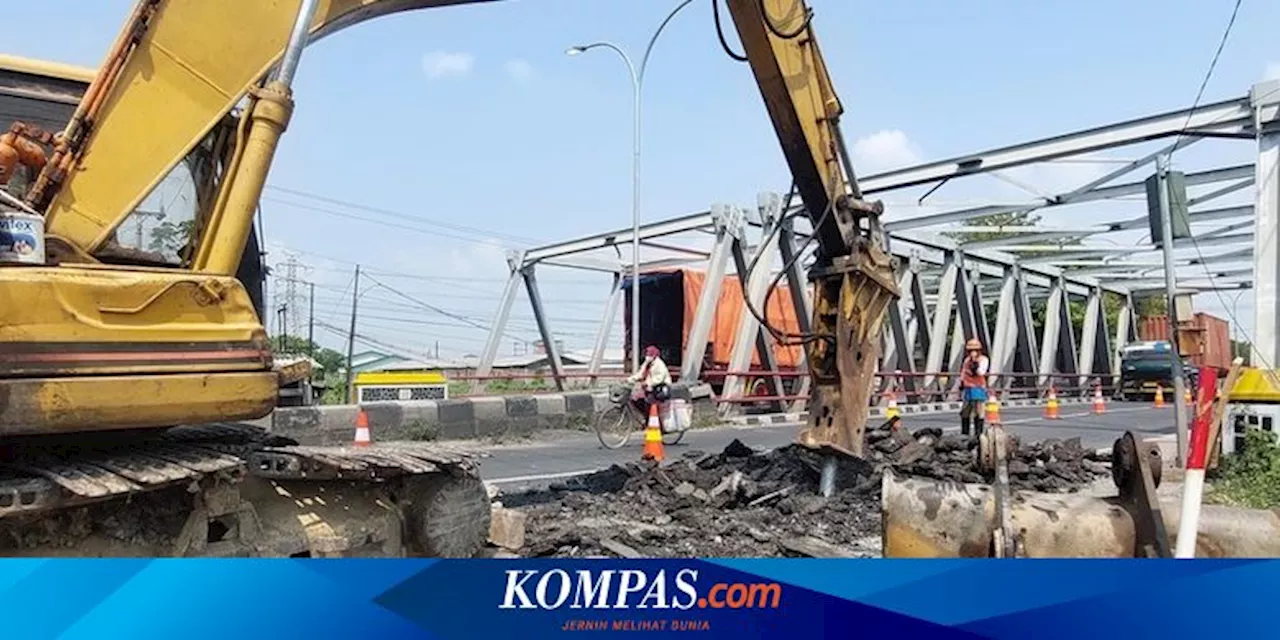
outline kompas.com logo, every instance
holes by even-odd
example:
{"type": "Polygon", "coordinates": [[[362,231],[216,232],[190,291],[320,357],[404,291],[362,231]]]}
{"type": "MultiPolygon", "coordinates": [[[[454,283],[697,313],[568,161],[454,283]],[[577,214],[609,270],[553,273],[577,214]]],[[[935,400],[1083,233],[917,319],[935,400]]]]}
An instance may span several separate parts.
{"type": "Polygon", "coordinates": [[[782,586],[775,582],[748,583],[742,582],[717,582],[701,590],[698,585],[699,571],[692,569],[680,569],[669,578],[666,570],[658,570],[652,576],[642,570],[577,570],[572,572],[557,568],[546,571],[527,569],[505,571],[506,582],[500,609],[528,609],[557,610],[561,608],[599,610],[640,609],[665,609],[688,610],[696,608],[727,609],[774,609],[779,607],[782,599],[782,586]]]}

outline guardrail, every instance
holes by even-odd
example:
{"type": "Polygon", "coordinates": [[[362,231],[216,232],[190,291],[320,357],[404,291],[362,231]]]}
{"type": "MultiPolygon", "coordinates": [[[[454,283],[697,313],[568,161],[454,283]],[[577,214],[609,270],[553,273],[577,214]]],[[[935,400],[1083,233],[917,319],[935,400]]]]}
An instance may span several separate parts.
{"type": "MultiPolygon", "coordinates": [[[[989,386],[999,397],[1012,398],[1047,397],[1051,385],[1059,397],[1086,397],[1100,387],[1107,396],[1117,389],[1118,374],[1104,373],[1084,375],[1077,373],[997,372],[988,375],[989,386]]],[[[892,391],[900,402],[907,404],[950,401],[959,399],[959,374],[951,371],[924,372],[880,371],[873,376],[878,390],[873,396],[873,405],[886,403],[887,392],[892,391]]],[[[481,383],[486,387],[479,393],[468,391],[460,393],[450,392],[454,397],[480,397],[517,395],[552,390],[550,385],[551,375],[527,372],[448,375],[449,383],[481,383]],[[538,381],[549,381],[546,389],[524,385],[506,389],[490,389],[488,383],[538,381]]],[[[809,377],[809,372],[800,370],[751,370],[745,371],[709,370],[702,373],[702,381],[712,382],[735,376],[762,381],[772,379],[797,380],[809,377]]],[[[776,403],[808,400],[809,394],[792,393],[785,389],[783,393],[748,394],[729,396],[714,396],[714,402],[728,404],[776,403]]],[[[623,372],[563,373],[562,380],[615,381],[626,379],[629,374],[623,372]]],[[[589,383],[578,388],[583,390],[598,386],[589,383]]],[[[679,374],[673,371],[673,378],[678,380],[679,374]]],[[[749,382],[747,389],[758,385],[749,382]]]]}

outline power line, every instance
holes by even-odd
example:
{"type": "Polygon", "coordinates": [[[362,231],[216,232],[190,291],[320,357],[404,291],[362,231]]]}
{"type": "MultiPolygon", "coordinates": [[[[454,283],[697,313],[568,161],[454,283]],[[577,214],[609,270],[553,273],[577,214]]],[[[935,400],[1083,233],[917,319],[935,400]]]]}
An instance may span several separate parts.
{"type": "Polygon", "coordinates": [[[263,197],[262,200],[318,213],[375,224],[395,229],[411,231],[435,237],[442,237],[476,245],[486,245],[490,244],[472,237],[464,236],[435,229],[431,229],[396,223],[356,214],[328,209],[311,205],[268,197],[263,197]]]}
{"type": "Polygon", "coordinates": [[[473,321],[469,318],[455,314],[415,298],[386,285],[377,279],[370,277],[369,279],[377,285],[426,309],[467,323],[475,327],[487,331],[491,330],[489,328],[473,321]]]}
{"type": "MultiPolygon", "coordinates": [[[[1231,14],[1209,66],[1201,82],[1191,109],[1183,126],[1178,133],[1169,157],[1171,163],[1173,155],[1178,149],[1177,145],[1190,123],[1193,113],[1201,100],[1231,33],[1243,0],[1236,0],[1231,14]]],[[[1218,299],[1224,311],[1238,328],[1241,324],[1232,307],[1218,288],[1214,287],[1212,291],[1218,299]]],[[[1198,257],[1198,261],[1212,284],[1215,277],[1207,264],[1196,237],[1191,234],[1190,239],[1198,257]]],[[[1257,355],[1264,367],[1268,369],[1272,367],[1266,356],[1256,349],[1251,335],[1242,331],[1243,336],[1250,347],[1251,352],[1257,355]]],[[[1260,190],[1266,185],[1259,185],[1260,190]]]]}
{"type": "MultiPolygon", "coordinates": [[[[499,295],[489,295],[485,296],[448,293],[431,292],[430,296],[434,298],[485,301],[498,301],[503,298],[499,295]]],[[[599,305],[604,304],[607,300],[567,299],[561,299],[557,298],[554,303],[559,304],[592,305],[599,305]]],[[[314,285],[319,289],[327,291],[339,291],[339,288],[332,286],[320,284],[314,285]]],[[[404,289],[407,291],[413,292],[415,289],[404,289]]]]}
{"type": "MultiPolygon", "coordinates": [[[[443,283],[452,282],[470,282],[505,283],[507,278],[427,275],[383,268],[370,269],[362,267],[362,272],[390,278],[401,278],[412,279],[443,283]]],[[[299,249],[289,249],[298,253],[349,266],[356,266],[356,262],[312,251],[299,249]]],[[[601,280],[571,279],[549,279],[548,284],[566,284],[599,286],[603,283],[607,283],[608,279],[603,277],[604,273],[601,280]]],[[[313,269],[329,271],[340,271],[337,267],[313,265],[313,269]]]]}
{"type": "Polygon", "coordinates": [[[1174,154],[1178,149],[1178,144],[1188,128],[1195,111],[1203,97],[1206,88],[1214,73],[1221,54],[1224,49],[1234,25],[1243,0],[1236,0],[1229,21],[1224,30],[1214,55],[1199,87],[1191,108],[1188,112],[1187,118],[1174,140],[1174,146],[1169,155],[1170,163],[1174,154]]]}
{"type": "Polygon", "coordinates": [[[269,189],[344,207],[414,222],[422,222],[475,235],[502,237],[515,242],[530,244],[537,244],[538,240],[491,230],[448,222],[423,216],[415,216],[392,210],[343,200],[306,191],[274,185],[266,185],[269,189]]]}

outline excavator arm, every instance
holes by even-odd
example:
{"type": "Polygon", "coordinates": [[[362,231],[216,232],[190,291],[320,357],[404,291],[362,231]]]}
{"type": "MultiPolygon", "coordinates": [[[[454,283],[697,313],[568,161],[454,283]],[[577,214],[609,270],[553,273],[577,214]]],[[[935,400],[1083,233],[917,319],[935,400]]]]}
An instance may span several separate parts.
{"type": "MultiPolygon", "coordinates": [[[[838,124],[843,108],[836,94],[812,26],[813,13],[803,0],[727,0],[728,6],[794,180],[794,191],[801,196],[818,244],[817,261],[808,276],[814,284],[813,334],[800,338],[806,342],[813,391],[808,428],[801,435],[800,444],[855,456],[862,454],[864,428],[877,365],[882,323],[887,306],[899,297],[892,260],[886,252],[880,219],[882,204],[863,201],[838,124]]],[[[830,457],[824,471],[824,492],[828,492],[835,473],[834,459],[830,457]]]]}

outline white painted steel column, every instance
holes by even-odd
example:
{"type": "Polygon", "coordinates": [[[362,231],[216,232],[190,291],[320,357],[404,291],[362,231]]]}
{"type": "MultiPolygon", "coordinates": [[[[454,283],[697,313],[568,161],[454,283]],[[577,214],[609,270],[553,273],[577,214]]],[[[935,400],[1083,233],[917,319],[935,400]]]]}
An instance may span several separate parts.
{"type": "Polygon", "coordinates": [[[1090,377],[1094,374],[1093,367],[1094,362],[1102,300],[1102,291],[1096,288],[1089,292],[1087,300],[1081,338],[1078,346],[1077,359],[1078,384],[1082,386],[1086,385],[1090,377]]]}
{"type": "Polygon", "coordinates": [[[731,252],[731,245],[735,238],[741,237],[741,212],[734,208],[724,205],[714,205],[712,211],[716,226],[716,240],[709,259],[704,282],[682,360],[681,380],[693,384],[699,379],[707,346],[707,341],[710,337],[726,268],[731,252]]]}
{"type": "MultiPolygon", "coordinates": [[[[749,279],[744,286],[746,297],[752,306],[767,318],[768,311],[765,305],[768,287],[774,275],[773,268],[777,247],[777,235],[772,232],[781,208],[781,199],[775,194],[762,195],[760,206],[762,243],[751,257],[755,264],[749,279]]],[[[744,304],[738,323],[728,368],[731,372],[749,371],[760,333],[764,329],[759,321],[744,304]]],[[[721,395],[725,397],[736,397],[744,395],[746,376],[728,375],[725,379],[721,395]]],[[[734,403],[727,403],[720,408],[720,417],[727,417],[737,412],[741,405],[734,403]]],[[[771,347],[774,341],[771,335],[765,335],[766,341],[771,347]]],[[[739,274],[740,279],[747,274],[739,274]]],[[[777,392],[782,395],[782,388],[777,392]]]]}
{"type": "Polygon", "coordinates": [[[477,375],[482,377],[490,375],[510,316],[512,306],[522,280],[521,272],[523,265],[523,255],[518,252],[510,252],[507,256],[508,265],[511,271],[490,329],[489,335],[476,370],[477,375]]]}
{"type": "Polygon", "coordinates": [[[1258,132],[1258,157],[1255,166],[1256,201],[1255,205],[1254,260],[1254,365],[1269,368],[1280,366],[1280,339],[1277,326],[1280,318],[1280,242],[1276,232],[1280,224],[1280,79],[1256,84],[1251,90],[1251,102],[1255,110],[1258,132]]]}

